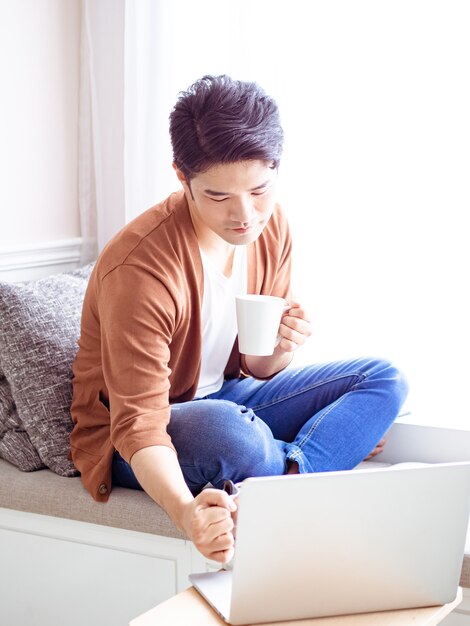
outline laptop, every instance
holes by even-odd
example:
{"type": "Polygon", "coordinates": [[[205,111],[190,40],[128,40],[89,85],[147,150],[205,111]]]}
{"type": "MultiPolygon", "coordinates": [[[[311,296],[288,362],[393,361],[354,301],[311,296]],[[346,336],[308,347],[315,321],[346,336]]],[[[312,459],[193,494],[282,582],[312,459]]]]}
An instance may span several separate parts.
{"type": "Polygon", "coordinates": [[[408,464],[334,472],[248,479],[243,482],[239,498],[235,557],[232,570],[189,575],[192,584],[227,623],[240,625],[438,605],[453,601],[457,594],[470,510],[470,461],[432,464],[408,464]]]}

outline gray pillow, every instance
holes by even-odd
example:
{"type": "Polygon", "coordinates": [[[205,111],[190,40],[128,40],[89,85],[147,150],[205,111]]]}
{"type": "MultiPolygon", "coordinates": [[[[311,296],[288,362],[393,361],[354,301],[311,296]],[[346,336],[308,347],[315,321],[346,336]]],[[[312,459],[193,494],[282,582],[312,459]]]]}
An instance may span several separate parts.
{"type": "Polygon", "coordinates": [[[69,457],[69,437],[72,427],[72,421],[70,416],[72,367],[77,348],[83,299],[93,263],[77,270],[51,276],[34,281],[18,283],[0,283],[0,367],[8,381],[20,420],[34,448],[45,465],[58,474],[64,476],[73,476],[78,474],[69,457]]]}
{"type": "Polygon", "coordinates": [[[15,465],[23,471],[34,471],[45,467],[30,440],[20,421],[8,382],[0,370],[0,457],[15,465]]]}

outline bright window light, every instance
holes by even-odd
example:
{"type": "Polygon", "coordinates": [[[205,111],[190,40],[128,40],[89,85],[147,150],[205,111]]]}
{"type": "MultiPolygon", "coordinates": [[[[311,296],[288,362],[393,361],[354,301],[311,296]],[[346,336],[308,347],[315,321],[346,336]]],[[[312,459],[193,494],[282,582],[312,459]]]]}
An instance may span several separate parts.
{"type": "MultiPolygon", "coordinates": [[[[264,1],[240,0],[236,3],[205,1],[203,15],[200,2],[159,3],[165,30],[155,45],[161,49],[159,66],[164,78],[156,136],[166,139],[168,114],[178,92],[205,73],[227,73],[237,78],[258,81],[279,103],[286,135],[286,146],[280,172],[280,198],[294,232],[294,283],[298,297],[310,308],[315,330],[309,345],[300,350],[296,361],[321,361],[373,354],[393,360],[407,375],[411,390],[407,406],[414,422],[470,429],[470,415],[467,399],[470,376],[470,301],[469,296],[470,248],[464,220],[470,209],[470,83],[468,79],[470,52],[470,3],[462,1],[395,0],[387,3],[374,0],[264,1]]],[[[169,143],[160,142],[157,161],[151,165],[160,174],[151,195],[158,200],[178,186],[172,170],[169,143]]]]}

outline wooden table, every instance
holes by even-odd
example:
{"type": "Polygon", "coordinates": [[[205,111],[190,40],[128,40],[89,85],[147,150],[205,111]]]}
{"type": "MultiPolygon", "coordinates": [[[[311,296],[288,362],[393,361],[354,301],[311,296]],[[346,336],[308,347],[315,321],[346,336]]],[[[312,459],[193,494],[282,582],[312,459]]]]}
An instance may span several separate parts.
{"type": "MultiPolygon", "coordinates": [[[[296,621],[269,623],[264,626],[413,626],[434,626],[440,623],[462,600],[462,591],[460,587],[454,602],[441,606],[354,615],[311,619],[296,621]]],[[[191,587],[131,621],[129,626],[220,626],[226,624],[211,608],[195,589],[191,587]]]]}

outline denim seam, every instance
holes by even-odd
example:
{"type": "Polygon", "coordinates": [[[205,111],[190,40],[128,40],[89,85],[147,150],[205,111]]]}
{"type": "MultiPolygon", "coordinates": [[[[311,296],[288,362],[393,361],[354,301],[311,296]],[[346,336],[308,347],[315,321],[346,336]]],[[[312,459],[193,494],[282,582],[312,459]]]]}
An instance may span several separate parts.
{"type": "Polygon", "coordinates": [[[308,432],[304,436],[301,441],[296,444],[300,449],[311,436],[327,415],[336,407],[341,403],[345,396],[341,396],[343,397],[338,398],[334,403],[330,404],[320,417],[314,422],[308,432]]]}
{"type": "Polygon", "coordinates": [[[305,458],[301,449],[292,450],[294,451],[289,451],[289,452],[286,457],[286,461],[293,461],[298,463],[299,469],[302,472],[303,469],[305,472],[305,458]]]}
{"type": "Polygon", "coordinates": [[[355,383],[351,389],[352,391],[359,382],[363,382],[368,376],[362,372],[358,372],[356,373],[351,373],[344,375],[333,377],[306,387],[302,389],[267,403],[251,407],[254,412],[273,406],[279,403],[290,399],[296,396],[303,394],[316,388],[335,381],[350,377],[355,376],[361,379],[355,383]]]}

